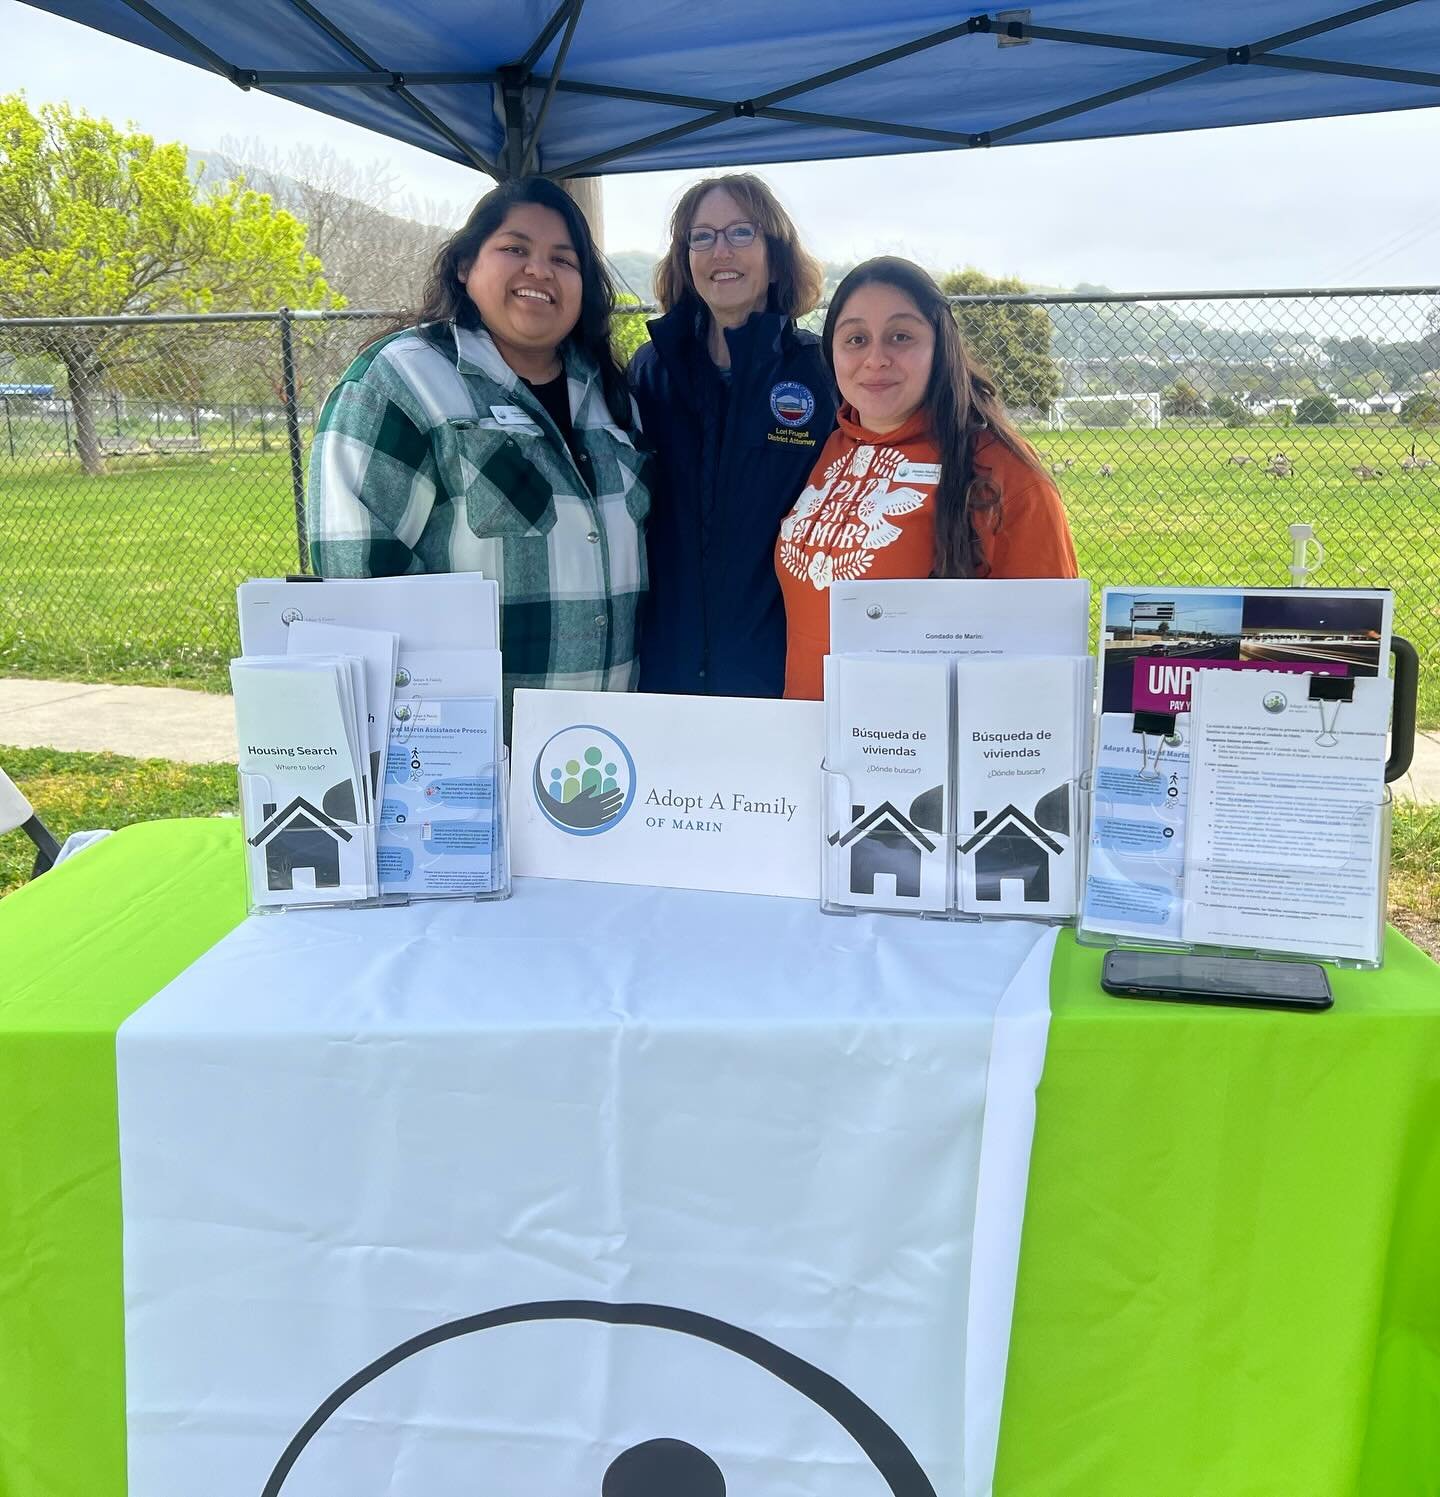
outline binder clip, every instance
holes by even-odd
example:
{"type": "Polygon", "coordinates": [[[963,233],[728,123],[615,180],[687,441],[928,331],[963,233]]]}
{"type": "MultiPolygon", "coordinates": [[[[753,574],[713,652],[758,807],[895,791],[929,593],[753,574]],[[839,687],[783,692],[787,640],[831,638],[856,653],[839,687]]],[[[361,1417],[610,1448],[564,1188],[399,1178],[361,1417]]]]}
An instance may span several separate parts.
{"type": "Polygon", "coordinates": [[[1316,704],[1320,716],[1321,730],[1314,741],[1318,746],[1331,747],[1339,744],[1337,728],[1341,703],[1354,701],[1354,678],[1312,674],[1309,678],[1308,699],[1316,704]]]}
{"type": "Polygon", "coordinates": [[[1160,778],[1160,761],[1167,742],[1175,739],[1176,714],[1148,711],[1138,711],[1133,714],[1132,731],[1141,736],[1141,766],[1138,772],[1139,778],[1151,780],[1160,778]],[[1152,735],[1156,740],[1152,759],[1149,742],[1152,735]]]}

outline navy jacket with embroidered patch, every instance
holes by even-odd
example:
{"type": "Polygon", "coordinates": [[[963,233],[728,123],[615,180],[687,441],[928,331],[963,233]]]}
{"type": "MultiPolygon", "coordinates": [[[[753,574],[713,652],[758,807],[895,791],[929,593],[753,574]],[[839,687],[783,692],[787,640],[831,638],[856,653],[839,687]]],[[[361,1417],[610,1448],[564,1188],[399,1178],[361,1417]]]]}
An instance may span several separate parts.
{"type": "Polygon", "coordinates": [[[732,370],[727,383],[713,364],[704,341],[708,315],[691,301],[648,324],[652,341],[636,352],[628,371],[647,442],[657,451],[658,469],[647,535],[650,592],[643,615],[640,646],[640,690],[673,693],[778,697],[783,691],[786,635],[784,608],[772,558],[779,525],[803,487],[835,421],[836,398],[818,338],[778,312],[755,313],[741,328],[726,331],[732,370]]]}

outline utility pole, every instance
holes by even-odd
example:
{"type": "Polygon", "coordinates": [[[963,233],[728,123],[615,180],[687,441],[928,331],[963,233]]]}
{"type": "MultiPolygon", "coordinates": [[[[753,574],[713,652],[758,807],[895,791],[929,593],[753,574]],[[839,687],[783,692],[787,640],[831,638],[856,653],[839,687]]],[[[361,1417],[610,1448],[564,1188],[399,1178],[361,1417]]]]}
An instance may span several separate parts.
{"type": "Polygon", "coordinates": [[[604,252],[604,233],[602,187],[602,178],[597,176],[561,180],[558,184],[579,206],[589,226],[597,248],[604,252]]]}

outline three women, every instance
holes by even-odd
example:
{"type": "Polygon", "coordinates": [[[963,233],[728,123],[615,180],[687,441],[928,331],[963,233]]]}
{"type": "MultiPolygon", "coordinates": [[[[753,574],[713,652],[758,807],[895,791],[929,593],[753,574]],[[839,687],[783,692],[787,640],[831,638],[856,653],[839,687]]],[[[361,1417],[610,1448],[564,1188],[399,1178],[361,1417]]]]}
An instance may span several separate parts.
{"type": "Polygon", "coordinates": [[[436,258],[415,323],[373,344],[353,363],[325,405],[312,455],[308,507],[316,573],[342,577],[476,569],[500,581],[506,697],[517,684],[643,690],[731,695],[819,696],[831,582],[860,577],[1076,576],[1075,558],[1058,493],[1004,413],[992,381],[967,359],[946,300],[925,272],[905,261],[881,258],[854,269],[835,291],[820,340],[795,324],[819,299],[823,278],[784,211],[757,177],[735,174],[698,182],[678,202],[656,288],[665,311],[630,367],[633,406],[608,340],[615,293],[578,208],[554,185],[532,177],[493,190],[436,258]]]}

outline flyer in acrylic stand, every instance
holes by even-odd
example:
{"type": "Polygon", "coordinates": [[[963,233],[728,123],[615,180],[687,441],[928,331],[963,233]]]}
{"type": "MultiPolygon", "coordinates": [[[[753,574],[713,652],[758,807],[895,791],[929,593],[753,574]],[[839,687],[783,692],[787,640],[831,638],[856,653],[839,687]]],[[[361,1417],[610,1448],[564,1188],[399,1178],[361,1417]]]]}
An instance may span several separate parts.
{"type": "Polygon", "coordinates": [[[956,660],[956,783],[959,909],[973,913],[1069,918],[1077,912],[1079,779],[1088,751],[1091,673],[1090,657],[1038,657],[956,660]]]}
{"type": "Polygon", "coordinates": [[[936,912],[949,905],[947,831],[950,825],[949,668],[947,660],[829,655],[825,660],[826,762],[824,895],[827,904],[936,912]]]}
{"type": "Polygon", "coordinates": [[[1380,955],[1381,832],[1387,733],[1393,684],[1389,678],[1356,678],[1349,700],[1310,697],[1306,678],[1267,673],[1204,672],[1193,687],[1191,793],[1185,852],[1185,939],[1198,944],[1241,946],[1373,963],[1380,955]]]}

